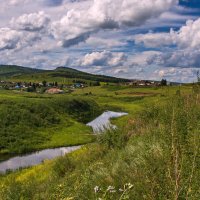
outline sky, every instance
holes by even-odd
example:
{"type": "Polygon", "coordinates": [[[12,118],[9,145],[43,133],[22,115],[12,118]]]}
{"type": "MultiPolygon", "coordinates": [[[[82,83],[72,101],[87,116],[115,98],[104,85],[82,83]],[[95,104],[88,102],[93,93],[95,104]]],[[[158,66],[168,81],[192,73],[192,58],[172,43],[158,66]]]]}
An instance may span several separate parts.
{"type": "Polygon", "coordinates": [[[92,73],[134,79],[160,80],[164,78],[169,81],[186,82],[191,82],[196,81],[196,74],[200,67],[200,0],[33,0],[0,0],[0,64],[17,65],[34,68],[47,69],[54,69],[60,66],[64,66],[92,73]]]}

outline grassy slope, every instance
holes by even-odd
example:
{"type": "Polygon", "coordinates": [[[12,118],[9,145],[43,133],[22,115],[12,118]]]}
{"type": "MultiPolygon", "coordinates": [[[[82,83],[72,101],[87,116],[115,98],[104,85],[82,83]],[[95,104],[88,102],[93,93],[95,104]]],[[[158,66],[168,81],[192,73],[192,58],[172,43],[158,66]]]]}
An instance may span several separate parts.
{"type": "MultiPolygon", "coordinates": [[[[83,99],[88,98],[84,95],[90,92],[93,94],[89,96],[89,99],[93,99],[100,106],[101,110],[125,111],[129,113],[129,116],[117,119],[113,119],[114,123],[121,127],[125,124],[130,116],[133,116],[150,103],[155,102],[161,99],[163,101],[167,94],[175,94],[177,89],[176,87],[164,88],[156,89],[158,88],[137,88],[114,86],[104,86],[100,87],[91,87],[77,90],[71,95],[66,94],[64,95],[53,95],[28,93],[24,92],[6,91],[0,91],[1,108],[5,107],[7,101],[8,106],[10,102],[14,102],[20,105],[22,102],[28,105],[29,104],[34,102],[37,103],[44,103],[48,105],[48,102],[53,102],[59,99],[61,102],[72,98],[77,99],[83,99]]],[[[59,114],[60,120],[59,124],[49,125],[45,128],[41,127],[32,130],[37,134],[29,137],[25,141],[25,145],[24,150],[17,151],[14,147],[14,150],[10,149],[2,149],[0,153],[21,152],[51,147],[55,147],[73,145],[91,142],[94,138],[91,133],[91,129],[87,127],[82,123],[78,122],[67,114],[63,113],[59,114]],[[32,136],[34,137],[33,141],[35,141],[34,145],[30,145],[28,141],[31,140],[32,136]],[[29,146],[29,149],[26,149],[26,146],[29,146]]],[[[191,87],[187,87],[182,89],[183,92],[187,92],[191,90],[191,87]]],[[[21,143],[17,146],[24,146],[21,143]]],[[[65,105],[61,105],[61,107],[65,107],[65,105]]]]}
{"type": "Polygon", "coordinates": [[[59,124],[59,126],[46,129],[45,129],[42,131],[41,132],[42,135],[51,135],[50,139],[49,140],[44,142],[42,145],[38,146],[38,150],[39,148],[41,149],[58,147],[63,146],[74,146],[76,145],[88,143],[93,141],[94,137],[92,134],[91,129],[83,124],[76,121],[72,119],[70,119],[70,126],[66,123],[59,124]]]}
{"type": "Polygon", "coordinates": [[[1,117],[0,115],[1,127],[0,133],[1,141],[1,154],[10,153],[18,153],[53,147],[77,145],[78,144],[84,144],[93,141],[94,137],[90,128],[85,125],[82,121],[87,120],[87,121],[92,119],[100,113],[96,104],[93,103],[90,98],[86,97],[79,98],[78,101],[67,95],[46,95],[48,94],[41,95],[22,92],[8,91],[0,90],[0,103],[1,117]],[[94,109],[96,112],[90,114],[88,109],[94,109]],[[73,114],[74,107],[78,107],[73,114]],[[2,139],[6,136],[6,140],[2,139]],[[24,130],[22,135],[22,130],[24,130]]]}
{"type": "Polygon", "coordinates": [[[27,74],[32,74],[37,73],[41,72],[39,73],[43,72],[43,70],[28,68],[23,67],[19,66],[12,65],[6,66],[8,65],[4,66],[6,65],[0,65],[0,78],[6,78],[14,76],[19,76],[27,74]]]}
{"type": "MultiPolygon", "coordinates": [[[[27,169],[7,175],[0,180],[0,189],[2,192],[0,198],[5,199],[83,199],[97,199],[97,196],[103,199],[119,199],[122,194],[119,192],[107,194],[105,189],[110,185],[114,185],[117,189],[125,187],[125,183],[133,183],[133,188],[127,189],[126,194],[127,199],[185,199],[186,195],[190,199],[199,199],[200,195],[198,179],[200,173],[198,169],[200,163],[197,151],[198,151],[199,139],[198,134],[199,130],[199,102],[196,97],[183,97],[184,101],[180,100],[178,96],[173,98],[178,88],[146,89],[121,88],[113,90],[110,86],[109,88],[89,88],[84,92],[92,91],[95,100],[104,107],[111,105],[115,110],[124,109],[130,113],[129,117],[125,117],[113,121],[120,126],[120,131],[113,134],[109,133],[99,139],[97,143],[89,145],[76,152],[68,156],[51,161],[47,161],[43,164],[27,169]],[[158,95],[151,97],[146,97],[134,100],[132,90],[135,92],[150,93],[155,93],[158,95]],[[97,185],[101,187],[102,191],[95,196],[93,188],[97,185]],[[180,170],[181,177],[176,186],[177,176],[174,172],[175,169],[180,170]],[[183,159],[182,166],[180,160],[176,161],[177,155],[183,159]],[[123,142],[121,135],[130,138],[123,142]],[[178,154],[172,152],[174,148],[178,150],[178,154]],[[116,96],[115,91],[124,93],[116,96]],[[173,117],[172,107],[176,113],[173,117]],[[177,137],[172,144],[173,137],[177,137]],[[133,101],[126,98],[131,97],[133,101]],[[172,131],[176,136],[171,135],[172,131]],[[124,102],[121,97],[125,98],[124,102]]],[[[191,93],[191,87],[184,87],[180,89],[183,96],[188,93],[191,93]]],[[[75,95],[76,97],[84,95],[81,91],[77,91],[75,95]]]]}

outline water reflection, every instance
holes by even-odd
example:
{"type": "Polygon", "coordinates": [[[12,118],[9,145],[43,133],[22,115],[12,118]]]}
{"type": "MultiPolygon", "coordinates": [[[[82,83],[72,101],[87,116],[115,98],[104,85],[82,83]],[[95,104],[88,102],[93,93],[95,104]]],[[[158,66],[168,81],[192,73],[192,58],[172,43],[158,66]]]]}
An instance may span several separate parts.
{"type": "MultiPolygon", "coordinates": [[[[15,170],[21,168],[32,166],[42,163],[45,160],[50,160],[60,156],[62,156],[66,154],[81,148],[81,146],[75,146],[73,147],[65,147],[53,149],[48,149],[40,151],[27,155],[14,157],[6,161],[0,162],[0,173],[4,173],[8,170],[15,170]]],[[[87,124],[87,125],[92,127],[95,134],[96,133],[100,133],[110,128],[116,128],[116,126],[111,124],[110,119],[112,118],[116,118],[127,115],[129,113],[119,112],[106,111],[101,115],[91,122],[87,124]]]]}
{"type": "Polygon", "coordinates": [[[128,115],[128,113],[121,112],[117,112],[107,111],[105,112],[101,115],[91,122],[86,125],[93,127],[92,128],[94,133],[100,133],[104,131],[106,130],[104,129],[115,128],[116,128],[116,126],[111,124],[110,121],[111,118],[117,118],[123,116],[128,115]]]}
{"type": "Polygon", "coordinates": [[[32,166],[42,163],[45,160],[50,160],[57,157],[62,156],[66,154],[81,148],[81,146],[76,146],[72,147],[65,147],[53,149],[48,149],[36,152],[28,155],[20,156],[15,157],[8,160],[0,163],[0,173],[4,173],[8,170],[15,170],[21,168],[32,166]]]}

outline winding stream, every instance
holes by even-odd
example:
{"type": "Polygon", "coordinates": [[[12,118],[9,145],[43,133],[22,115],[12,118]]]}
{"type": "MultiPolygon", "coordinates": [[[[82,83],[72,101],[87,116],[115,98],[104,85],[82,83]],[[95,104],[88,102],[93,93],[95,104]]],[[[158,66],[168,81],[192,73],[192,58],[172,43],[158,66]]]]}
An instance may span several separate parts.
{"type": "MultiPolygon", "coordinates": [[[[69,153],[81,148],[81,146],[74,146],[72,147],[65,147],[52,149],[48,149],[40,151],[30,154],[19,156],[14,157],[2,162],[0,162],[0,173],[4,173],[8,170],[16,170],[16,169],[28,167],[37,165],[41,163],[45,160],[50,160],[60,156],[62,156],[69,153]]],[[[97,134],[101,133],[106,130],[104,129],[116,128],[116,126],[111,124],[110,119],[112,118],[116,118],[127,115],[127,113],[119,112],[106,111],[101,115],[91,122],[86,125],[92,127],[94,133],[97,134]]]]}
{"type": "Polygon", "coordinates": [[[10,159],[6,161],[1,162],[0,165],[0,173],[4,173],[8,170],[14,170],[27,167],[34,166],[41,163],[45,160],[50,160],[60,156],[62,156],[78,149],[82,147],[80,146],[76,146],[72,147],[65,147],[52,149],[48,149],[40,151],[34,153],[21,156],[18,156],[10,159]]]}
{"type": "Polygon", "coordinates": [[[115,129],[116,127],[116,126],[111,124],[110,119],[115,118],[121,117],[127,115],[128,115],[128,113],[120,112],[107,111],[105,112],[101,115],[91,122],[87,124],[88,126],[92,127],[94,133],[97,134],[104,132],[107,129],[111,129],[109,128],[115,129]]]}

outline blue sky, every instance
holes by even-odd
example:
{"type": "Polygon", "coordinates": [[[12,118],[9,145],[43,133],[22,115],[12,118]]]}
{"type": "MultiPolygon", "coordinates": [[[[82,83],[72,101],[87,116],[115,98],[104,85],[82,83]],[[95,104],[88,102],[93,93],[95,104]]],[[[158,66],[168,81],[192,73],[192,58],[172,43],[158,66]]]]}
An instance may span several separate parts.
{"type": "Polygon", "coordinates": [[[181,0],[180,3],[181,7],[182,6],[193,8],[200,8],[200,5],[199,0],[181,0]]]}
{"type": "Polygon", "coordinates": [[[136,79],[151,79],[158,80],[165,78],[170,81],[191,82],[196,81],[196,73],[200,67],[200,5],[199,0],[100,0],[6,0],[0,0],[1,5],[0,10],[0,64],[13,64],[44,69],[53,69],[60,66],[72,67],[83,71],[100,74],[136,79]]]}

